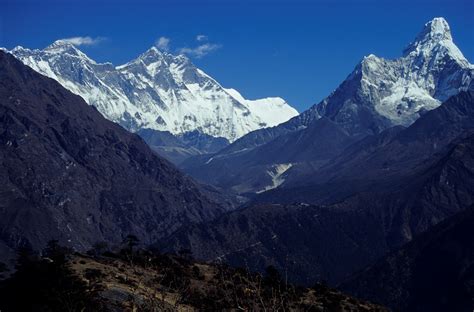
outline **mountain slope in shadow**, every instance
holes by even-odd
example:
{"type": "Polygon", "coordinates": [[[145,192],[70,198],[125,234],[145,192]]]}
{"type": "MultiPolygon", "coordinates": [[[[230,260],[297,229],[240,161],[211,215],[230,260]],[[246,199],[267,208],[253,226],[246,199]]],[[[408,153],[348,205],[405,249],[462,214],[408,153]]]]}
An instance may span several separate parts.
{"type": "Polygon", "coordinates": [[[392,253],[368,268],[341,284],[341,288],[362,296],[384,303],[396,311],[471,311],[474,306],[474,242],[472,238],[474,234],[474,207],[471,208],[448,219],[432,228],[398,250],[392,253]]]}
{"type": "Polygon", "coordinates": [[[146,245],[188,224],[212,219],[226,210],[214,200],[205,195],[199,186],[179,172],[174,166],[154,153],[140,137],[107,120],[94,108],[86,104],[82,98],[68,91],[55,81],[37,73],[10,55],[0,51],[0,212],[0,240],[11,249],[25,244],[40,249],[49,239],[58,239],[69,247],[84,251],[97,241],[120,242],[127,234],[134,234],[146,245]]]}
{"type": "MultiPolygon", "coordinates": [[[[474,94],[465,92],[455,96],[407,129],[397,128],[370,139],[354,150],[348,166],[344,166],[322,183],[265,192],[245,208],[225,215],[211,222],[186,228],[172,235],[163,247],[177,246],[190,249],[198,259],[221,259],[237,265],[247,265],[256,270],[262,270],[267,264],[273,264],[281,270],[288,270],[289,278],[304,283],[311,283],[317,280],[325,279],[332,283],[340,282],[355,272],[369,265],[388,252],[399,247],[443,220],[466,209],[474,203],[474,94]],[[384,160],[394,160],[390,165],[384,164],[384,160]],[[387,166],[394,170],[384,170],[387,166]],[[434,143],[437,147],[429,149],[434,143]]],[[[319,178],[319,172],[315,171],[314,179],[319,178]]]]}

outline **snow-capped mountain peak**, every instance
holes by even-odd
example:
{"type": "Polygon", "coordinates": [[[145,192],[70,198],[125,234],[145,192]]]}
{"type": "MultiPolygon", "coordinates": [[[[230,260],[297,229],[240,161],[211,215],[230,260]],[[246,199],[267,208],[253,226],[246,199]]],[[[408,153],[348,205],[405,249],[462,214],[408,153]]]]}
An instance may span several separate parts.
{"type": "Polygon", "coordinates": [[[463,90],[474,89],[474,66],[470,64],[455,44],[451,32],[450,27],[444,18],[435,18],[426,24],[411,44],[405,49],[402,57],[395,59],[385,59],[371,54],[365,57],[343,83],[330,96],[314,107],[309,113],[317,116],[329,117],[342,125],[351,133],[370,134],[394,125],[402,125],[407,126],[414,122],[423,112],[436,108],[445,100],[463,90]]]}
{"type": "MultiPolygon", "coordinates": [[[[64,40],[57,40],[51,44],[44,49],[43,51],[47,53],[60,55],[61,54],[66,54],[84,59],[88,62],[96,64],[95,63],[95,61],[94,61],[81,51],[73,44],[68,41],[64,40]]],[[[29,49],[23,49],[26,51],[29,49]]]]}
{"type": "Polygon", "coordinates": [[[73,44],[66,40],[57,40],[55,41],[44,49],[44,50],[49,51],[57,50],[68,49],[78,50],[73,44]]]}
{"type": "Polygon", "coordinates": [[[135,59],[123,65],[114,67],[111,63],[98,64],[69,42],[64,40],[58,40],[43,50],[32,50],[18,47],[9,52],[37,71],[56,80],[69,90],[81,96],[90,104],[95,106],[106,117],[132,131],[144,128],[169,131],[175,135],[197,130],[202,133],[216,137],[223,137],[232,141],[251,131],[264,127],[277,125],[297,115],[297,111],[280,98],[269,98],[252,101],[231,94],[214,79],[198,68],[185,55],[174,55],[153,46],[135,59]]]}
{"type": "Polygon", "coordinates": [[[450,27],[446,20],[442,17],[436,17],[430,21],[425,24],[423,30],[420,32],[415,41],[418,42],[425,42],[428,40],[448,40],[452,41],[452,37],[450,27]]]}
{"type": "Polygon", "coordinates": [[[445,19],[441,17],[437,17],[425,24],[425,26],[412,43],[411,42],[404,51],[403,56],[409,58],[420,60],[420,58],[429,61],[433,60],[437,61],[447,56],[453,59],[461,66],[467,68],[471,66],[458,47],[454,44],[453,39],[449,25],[445,19]]]}

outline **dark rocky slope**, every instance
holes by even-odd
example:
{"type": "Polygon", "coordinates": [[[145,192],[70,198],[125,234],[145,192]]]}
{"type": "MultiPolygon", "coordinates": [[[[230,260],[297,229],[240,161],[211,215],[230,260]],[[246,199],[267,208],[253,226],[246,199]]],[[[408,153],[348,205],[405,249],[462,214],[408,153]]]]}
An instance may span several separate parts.
{"type": "Polygon", "coordinates": [[[63,243],[80,250],[88,248],[96,241],[118,242],[127,234],[135,234],[145,244],[153,242],[190,223],[210,220],[222,213],[224,208],[204,195],[199,186],[184,176],[168,162],[154,154],[140,137],[107,120],[79,97],[66,90],[58,83],[35,72],[10,55],[0,51],[0,237],[1,245],[13,248],[26,244],[40,249],[49,239],[58,239],[63,243]]]}
{"type": "Polygon", "coordinates": [[[374,260],[390,250],[384,239],[383,224],[380,216],[368,211],[355,210],[351,211],[333,207],[323,207],[304,205],[275,205],[259,205],[226,214],[214,221],[205,224],[192,226],[173,235],[158,247],[164,250],[173,250],[190,249],[195,258],[223,262],[236,266],[248,267],[253,270],[263,271],[269,264],[275,266],[292,281],[306,285],[311,285],[318,281],[327,281],[334,284],[346,278],[352,273],[365,267],[369,260],[374,260]]]}
{"type": "MultiPolygon", "coordinates": [[[[207,259],[221,258],[234,264],[246,265],[259,270],[272,263],[282,270],[288,269],[290,278],[307,284],[319,279],[326,279],[334,283],[339,282],[436,224],[457,213],[464,210],[474,203],[474,98],[472,93],[462,93],[454,97],[407,129],[397,128],[366,140],[361,146],[348,155],[349,159],[340,163],[340,171],[325,172],[330,178],[319,184],[300,185],[294,188],[264,193],[260,202],[255,202],[244,209],[227,214],[210,223],[194,226],[178,232],[170,238],[170,244],[191,249],[196,257],[207,259]],[[270,203],[282,202],[287,204],[279,205],[270,203]]],[[[313,178],[326,177],[316,170],[313,178]]]]}
{"type": "Polygon", "coordinates": [[[463,311],[470,312],[474,307],[474,239],[474,206],[469,209],[454,216],[432,228],[398,250],[385,257],[372,266],[357,274],[343,283],[340,287],[351,292],[387,305],[395,311],[463,311]]]}
{"type": "Polygon", "coordinates": [[[413,180],[413,176],[420,176],[433,165],[433,161],[440,159],[451,149],[450,145],[470,135],[474,128],[474,92],[461,92],[460,94],[449,99],[438,108],[427,113],[408,128],[396,127],[387,130],[378,135],[365,138],[346,149],[339,156],[335,157],[323,166],[315,166],[313,161],[303,165],[296,165],[288,171],[285,177],[285,181],[280,188],[263,193],[256,200],[261,201],[288,202],[301,201],[322,204],[328,204],[342,200],[357,193],[378,190],[399,189],[413,180]]]}
{"type": "Polygon", "coordinates": [[[238,151],[228,154],[219,153],[208,160],[205,166],[187,167],[189,162],[185,161],[182,165],[190,175],[198,177],[202,180],[225,189],[230,189],[238,193],[245,193],[258,192],[272,185],[272,178],[267,172],[275,171],[276,165],[312,161],[314,166],[325,163],[343,151],[349,144],[354,142],[354,137],[350,136],[337,124],[326,118],[322,118],[315,121],[305,129],[298,131],[294,131],[279,137],[268,143],[249,150],[238,151]]]}

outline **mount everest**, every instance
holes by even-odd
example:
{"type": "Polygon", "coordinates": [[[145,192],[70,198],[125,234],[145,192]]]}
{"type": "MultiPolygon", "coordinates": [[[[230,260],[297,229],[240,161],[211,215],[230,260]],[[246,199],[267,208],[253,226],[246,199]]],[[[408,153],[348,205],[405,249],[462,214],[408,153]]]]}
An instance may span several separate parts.
{"type": "Polygon", "coordinates": [[[195,131],[215,137],[223,137],[231,142],[251,131],[265,127],[275,126],[297,115],[297,111],[279,97],[251,100],[244,99],[238,91],[224,88],[215,80],[198,68],[184,55],[176,56],[153,47],[135,59],[123,65],[114,66],[110,63],[101,64],[94,61],[69,42],[59,40],[42,50],[31,50],[19,46],[9,52],[36,71],[56,80],[69,90],[85,99],[87,103],[94,106],[108,119],[118,123],[127,129],[134,132],[145,128],[169,132],[175,135],[181,135],[185,133],[195,131]]]}

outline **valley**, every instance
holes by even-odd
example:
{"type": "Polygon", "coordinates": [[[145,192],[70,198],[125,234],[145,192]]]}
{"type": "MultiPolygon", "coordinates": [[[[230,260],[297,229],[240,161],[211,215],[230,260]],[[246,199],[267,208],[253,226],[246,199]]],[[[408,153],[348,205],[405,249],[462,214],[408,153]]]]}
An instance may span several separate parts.
{"type": "MultiPolygon", "coordinates": [[[[163,37],[137,57],[121,65],[95,61],[78,47],[93,52],[93,37],[57,39],[42,50],[20,46],[0,49],[0,311],[444,311],[472,311],[474,301],[473,246],[474,170],[474,68],[455,43],[451,28],[445,17],[435,17],[428,21],[395,59],[369,54],[363,57],[333,91],[300,113],[279,96],[250,100],[235,89],[224,86],[201,69],[203,56],[222,47],[200,33],[194,37],[199,47],[170,48],[170,39],[163,37]],[[19,298],[22,287],[30,301],[19,298]]],[[[274,80],[262,81],[251,75],[244,77],[268,87],[282,79],[275,74],[274,80]]],[[[236,66],[225,79],[240,72],[236,66]]],[[[319,84],[326,78],[318,73],[319,84]]]]}

